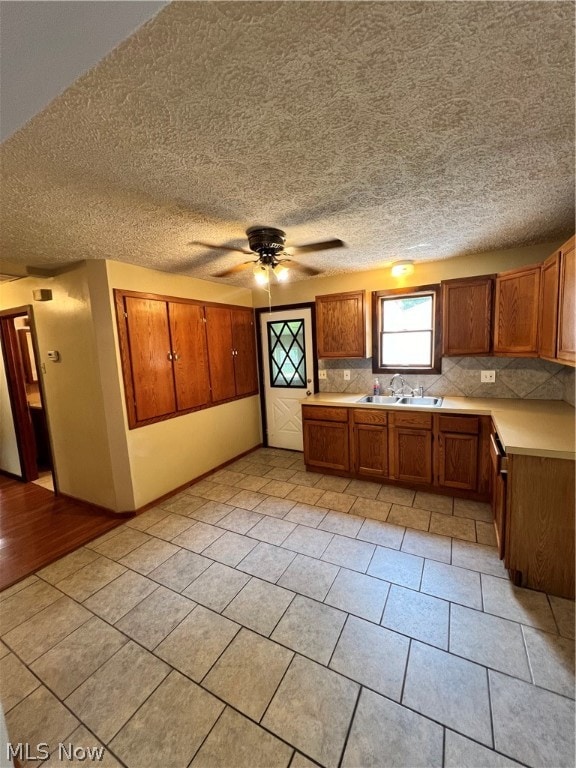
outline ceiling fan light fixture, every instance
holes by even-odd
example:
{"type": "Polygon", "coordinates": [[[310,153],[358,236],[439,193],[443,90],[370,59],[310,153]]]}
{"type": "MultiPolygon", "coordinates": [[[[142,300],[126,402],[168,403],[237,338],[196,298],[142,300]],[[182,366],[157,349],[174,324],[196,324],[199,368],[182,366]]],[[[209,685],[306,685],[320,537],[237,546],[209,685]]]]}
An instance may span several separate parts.
{"type": "Polygon", "coordinates": [[[288,268],[281,264],[277,264],[272,268],[278,282],[283,282],[287,281],[289,274],[288,268]]]}
{"type": "Polygon", "coordinates": [[[410,275],[414,273],[414,261],[410,260],[402,260],[393,263],[391,269],[391,273],[393,277],[405,277],[410,275]]]}
{"type": "Polygon", "coordinates": [[[253,271],[254,278],[256,283],[261,286],[266,286],[269,282],[269,275],[268,266],[261,264],[255,264],[253,271]]]}

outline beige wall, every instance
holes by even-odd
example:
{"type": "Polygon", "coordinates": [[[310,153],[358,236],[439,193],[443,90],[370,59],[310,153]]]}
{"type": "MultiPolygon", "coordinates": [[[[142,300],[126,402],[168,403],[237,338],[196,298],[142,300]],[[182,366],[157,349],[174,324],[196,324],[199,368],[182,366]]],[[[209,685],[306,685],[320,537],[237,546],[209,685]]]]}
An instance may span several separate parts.
{"type": "Polygon", "coordinates": [[[163,295],[247,306],[252,304],[251,292],[244,289],[136,267],[109,260],[106,264],[108,295],[108,304],[104,306],[101,295],[94,305],[100,311],[98,326],[101,336],[99,343],[100,366],[107,378],[107,394],[106,399],[111,445],[122,461],[128,461],[133,492],[133,506],[122,505],[122,509],[138,508],[259,444],[261,440],[259,397],[247,398],[135,429],[129,431],[126,414],[115,318],[111,323],[114,288],[156,293],[163,295]],[[122,417],[121,430],[118,415],[121,411],[122,417]],[[122,445],[123,435],[125,439],[125,451],[122,445]]]}
{"type": "Polygon", "coordinates": [[[52,441],[54,466],[60,491],[76,498],[83,499],[110,509],[115,509],[115,498],[112,480],[112,469],[104,418],[104,404],[97,361],[87,270],[83,263],[61,275],[50,279],[27,278],[1,285],[0,304],[2,309],[31,304],[40,356],[40,372],[46,396],[45,408],[52,441]],[[32,298],[33,288],[51,288],[54,300],[46,302],[34,302],[32,298]],[[56,363],[48,361],[47,350],[57,350],[60,354],[60,361],[56,363]]]}
{"type": "MultiPolygon", "coordinates": [[[[534,246],[489,252],[472,256],[462,256],[449,259],[416,263],[414,273],[410,278],[402,280],[392,278],[390,274],[390,264],[386,264],[380,269],[314,278],[283,284],[274,283],[271,290],[273,306],[312,301],[319,295],[364,289],[369,292],[399,287],[431,284],[447,279],[494,273],[543,261],[562,242],[554,242],[534,246]]],[[[268,294],[263,290],[254,289],[254,306],[268,306],[268,294]]],[[[342,264],[346,266],[346,250],[336,251],[342,259],[342,264]]],[[[314,264],[312,255],[309,261],[307,257],[303,257],[303,263],[314,264]]]]}
{"type": "Polygon", "coordinates": [[[128,430],[112,289],[119,288],[215,302],[252,306],[250,290],[135,267],[110,261],[97,260],[83,263],[56,278],[27,278],[3,285],[0,297],[0,309],[32,304],[41,360],[45,368],[41,374],[45,390],[47,415],[54,451],[54,464],[60,491],[118,512],[135,510],[261,443],[259,397],[251,397],[133,430],[128,430]],[[53,290],[53,301],[41,303],[32,301],[32,290],[39,287],[53,290]],[[47,359],[47,350],[59,350],[62,360],[56,364],[47,359]]]}

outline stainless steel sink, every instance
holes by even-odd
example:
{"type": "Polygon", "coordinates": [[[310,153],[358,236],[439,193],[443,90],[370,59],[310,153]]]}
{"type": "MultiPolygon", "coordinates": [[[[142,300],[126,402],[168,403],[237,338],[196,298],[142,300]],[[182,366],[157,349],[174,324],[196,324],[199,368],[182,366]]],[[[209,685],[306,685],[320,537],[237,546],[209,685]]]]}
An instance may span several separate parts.
{"type": "Polygon", "coordinates": [[[355,402],[362,403],[368,403],[384,405],[385,404],[387,405],[396,404],[400,398],[397,396],[370,395],[362,397],[355,402]]]}
{"type": "Polygon", "coordinates": [[[421,407],[440,407],[442,404],[442,397],[429,397],[425,396],[421,397],[415,396],[404,396],[396,400],[395,404],[400,406],[405,405],[421,407]]]}

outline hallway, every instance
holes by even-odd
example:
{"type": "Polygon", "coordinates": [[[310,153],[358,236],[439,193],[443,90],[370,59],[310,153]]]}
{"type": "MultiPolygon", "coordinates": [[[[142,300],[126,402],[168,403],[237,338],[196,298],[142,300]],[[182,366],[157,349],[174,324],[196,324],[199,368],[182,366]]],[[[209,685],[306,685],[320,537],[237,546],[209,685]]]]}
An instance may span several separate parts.
{"type": "Polygon", "coordinates": [[[91,505],[56,496],[50,490],[35,483],[25,483],[0,475],[0,591],[37,570],[125,522],[125,518],[106,513],[91,505]]]}

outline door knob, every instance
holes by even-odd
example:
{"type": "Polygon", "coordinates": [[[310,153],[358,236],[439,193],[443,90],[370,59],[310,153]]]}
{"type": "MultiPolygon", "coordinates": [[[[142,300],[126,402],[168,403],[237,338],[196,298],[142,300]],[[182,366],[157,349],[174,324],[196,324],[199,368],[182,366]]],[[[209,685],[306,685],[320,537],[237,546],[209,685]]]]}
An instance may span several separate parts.
{"type": "Polygon", "coordinates": [[[309,390],[307,390],[306,393],[307,396],[309,396],[313,393],[309,390]]]}

